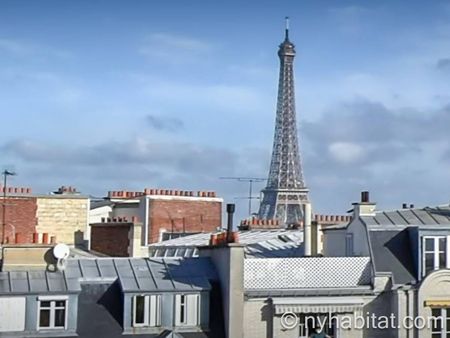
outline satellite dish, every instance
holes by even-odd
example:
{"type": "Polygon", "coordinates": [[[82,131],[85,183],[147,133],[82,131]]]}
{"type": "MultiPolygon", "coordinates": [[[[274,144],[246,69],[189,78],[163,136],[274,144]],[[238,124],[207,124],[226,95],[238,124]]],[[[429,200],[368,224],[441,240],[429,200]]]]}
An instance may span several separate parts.
{"type": "Polygon", "coordinates": [[[61,244],[57,244],[53,249],[53,255],[59,260],[65,259],[69,256],[70,252],[70,251],[69,247],[65,244],[59,243],[61,244]]]}

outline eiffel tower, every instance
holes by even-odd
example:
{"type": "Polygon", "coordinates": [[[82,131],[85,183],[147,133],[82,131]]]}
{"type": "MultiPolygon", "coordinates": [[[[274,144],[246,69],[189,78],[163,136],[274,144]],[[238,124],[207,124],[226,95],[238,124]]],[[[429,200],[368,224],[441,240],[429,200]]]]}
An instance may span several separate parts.
{"type": "Polygon", "coordinates": [[[280,67],[275,130],[272,154],[267,186],[262,191],[264,196],[260,205],[259,219],[276,219],[286,226],[298,225],[302,223],[304,213],[303,206],[308,200],[308,190],[305,185],[301,163],[296,122],[294,79],[293,63],[295,55],[295,46],[289,39],[289,21],[286,17],[285,39],[279,46],[278,55],[280,59],[280,67]]]}

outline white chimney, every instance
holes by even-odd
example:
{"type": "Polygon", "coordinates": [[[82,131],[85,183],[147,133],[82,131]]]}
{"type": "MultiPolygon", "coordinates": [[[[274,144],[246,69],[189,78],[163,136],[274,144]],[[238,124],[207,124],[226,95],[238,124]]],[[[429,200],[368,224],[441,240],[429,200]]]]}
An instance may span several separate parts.
{"type": "Polygon", "coordinates": [[[311,205],[308,201],[307,203],[303,204],[304,210],[304,239],[303,237],[304,245],[304,255],[307,256],[311,256],[312,252],[312,242],[311,225],[312,213],[311,209],[311,205]]]}
{"type": "Polygon", "coordinates": [[[354,209],[353,208],[354,218],[361,216],[375,216],[375,213],[376,203],[370,202],[369,193],[368,191],[362,191],[361,194],[361,202],[357,203],[353,203],[354,209]]]}

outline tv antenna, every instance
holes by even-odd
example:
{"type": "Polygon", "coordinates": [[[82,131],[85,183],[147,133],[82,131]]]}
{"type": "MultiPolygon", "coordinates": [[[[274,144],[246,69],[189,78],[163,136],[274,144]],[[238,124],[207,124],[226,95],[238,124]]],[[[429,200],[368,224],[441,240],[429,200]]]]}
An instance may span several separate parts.
{"type": "Polygon", "coordinates": [[[2,214],[2,235],[1,244],[5,244],[6,228],[6,208],[7,204],[6,200],[7,196],[7,178],[10,176],[15,176],[16,172],[10,168],[4,168],[1,173],[2,176],[3,174],[3,186],[2,188],[3,192],[2,209],[3,207],[2,214]]]}
{"type": "Polygon", "coordinates": [[[250,177],[219,177],[219,179],[228,180],[233,180],[241,182],[248,182],[249,184],[249,193],[248,197],[244,197],[241,199],[248,199],[249,203],[248,207],[248,211],[249,215],[252,215],[252,200],[255,199],[260,199],[260,197],[254,197],[253,194],[253,183],[268,181],[267,180],[266,178],[250,177]]]}

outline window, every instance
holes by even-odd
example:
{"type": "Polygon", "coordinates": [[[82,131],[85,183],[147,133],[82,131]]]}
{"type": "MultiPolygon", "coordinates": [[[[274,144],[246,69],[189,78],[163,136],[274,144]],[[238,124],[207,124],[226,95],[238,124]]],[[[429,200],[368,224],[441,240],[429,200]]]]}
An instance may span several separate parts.
{"type": "Polygon", "coordinates": [[[38,330],[47,329],[66,329],[67,311],[67,299],[48,299],[43,297],[38,300],[39,305],[38,318],[38,330]]]}
{"type": "Polygon", "coordinates": [[[354,254],[354,246],[353,233],[347,233],[346,235],[345,248],[346,252],[346,256],[353,256],[354,254]]]}
{"type": "Polygon", "coordinates": [[[445,338],[450,337],[450,308],[432,308],[432,315],[433,319],[432,324],[432,338],[445,338]]]}
{"type": "Polygon", "coordinates": [[[323,333],[327,335],[328,337],[333,338],[337,338],[336,331],[336,324],[334,319],[336,315],[324,314],[312,314],[304,314],[300,315],[299,320],[299,338],[306,338],[310,337],[318,331],[315,330],[323,326],[323,333]]]}
{"type": "Polygon", "coordinates": [[[180,294],[175,296],[175,302],[176,304],[175,309],[176,313],[175,324],[177,326],[198,326],[198,311],[199,295],[195,294],[180,294]]]}
{"type": "Polygon", "coordinates": [[[423,251],[423,268],[422,270],[423,276],[427,275],[431,271],[440,269],[446,267],[448,263],[447,254],[448,253],[447,246],[447,241],[446,237],[442,236],[424,236],[423,239],[423,245],[422,243],[423,251]]]}
{"type": "Polygon", "coordinates": [[[161,300],[160,295],[138,295],[133,297],[133,327],[143,327],[147,326],[154,327],[161,325],[160,319],[161,319],[160,311],[161,307],[161,300]]]}

